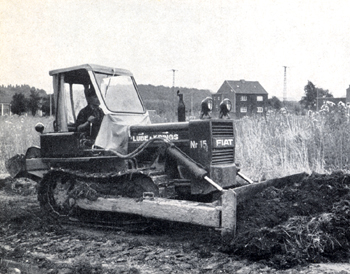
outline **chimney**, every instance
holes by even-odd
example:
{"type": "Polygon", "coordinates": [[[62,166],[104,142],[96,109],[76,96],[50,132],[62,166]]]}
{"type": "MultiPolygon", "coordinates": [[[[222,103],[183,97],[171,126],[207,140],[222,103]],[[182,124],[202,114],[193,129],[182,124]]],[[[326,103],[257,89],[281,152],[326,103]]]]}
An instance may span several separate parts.
{"type": "Polygon", "coordinates": [[[350,86],[349,84],[349,88],[346,89],[346,104],[350,103],[350,86]]]}

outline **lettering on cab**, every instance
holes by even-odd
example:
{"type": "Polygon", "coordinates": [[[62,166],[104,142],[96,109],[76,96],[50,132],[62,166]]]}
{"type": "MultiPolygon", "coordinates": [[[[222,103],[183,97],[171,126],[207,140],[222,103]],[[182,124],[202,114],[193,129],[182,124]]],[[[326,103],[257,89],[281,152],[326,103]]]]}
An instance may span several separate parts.
{"type": "Polygon", "coordinates": [[[179,138],[178,134],[154,134],[150,135],[141,135],[131,136],[131,141],[136,142],[141,142],[147,141],[154,138],[163,138],[171,141],[174,140],[179,140],[179,138]]]}

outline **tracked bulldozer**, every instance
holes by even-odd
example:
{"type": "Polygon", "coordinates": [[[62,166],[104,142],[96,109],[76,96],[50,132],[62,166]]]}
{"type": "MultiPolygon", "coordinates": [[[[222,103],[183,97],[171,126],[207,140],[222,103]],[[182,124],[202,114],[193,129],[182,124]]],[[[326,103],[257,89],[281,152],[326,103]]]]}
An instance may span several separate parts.
{"type": "Polygon", "coordinates": [[[150,218],[195,224],[215,228],[222,231],[223,236],[233,236],[236,228],[236,208],[238,200],[243,200],[268,185],[280,183],[285,180],[270,181],[266,183],[254,184],[240,173],[235,164],[235,137],[234,122],[228,115],[232,103],[226,99],[221,104],[220,118],[210,117],[212,103],[211,98],[205,98],[202,102],[202,111],[200,119],[180,122],[152,124],[139,94],[137,85],[131,72],[127,70],[88,64],[50,71],[53,81],[55,111],[54,132],[46,132],[42,123],[35,126],[40,135],[40,147],[29,147],[25,155],[18,155],[7,161],[7,168],[12,176],[26,176],[38,181],[38,199],[42,208],[49,214],[61,218],[68,218],[76,214],[77,209],[102,212],[113,212],[137,215],[150,218]],[[77,125],[78,113],[87,103],[88,92],[94,91],[104,115],[96,136],[92,136],[94,124],[90,123],[87,132],[80,132],[77,125]],[[236,178],[237,174],[248,181],[249,185],[237,188],[236,178]]]}

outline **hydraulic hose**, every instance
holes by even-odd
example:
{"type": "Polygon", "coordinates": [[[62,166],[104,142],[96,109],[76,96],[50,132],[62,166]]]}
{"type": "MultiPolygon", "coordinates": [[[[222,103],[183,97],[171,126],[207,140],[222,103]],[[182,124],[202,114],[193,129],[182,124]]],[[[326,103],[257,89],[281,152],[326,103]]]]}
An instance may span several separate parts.
{"type": "Polygon", "coordinates": [[[168,155],[175,159],[181,164],[188,168],[188,169],[191,173],[196,179],[200,180],[204,179],[205,180],[209,183],[215,188],[221,192],[224,192],[223,188],[207,176],[208,172],[197,163],[191,158],[189,157],[173,144],[169,144],[166,151],[168,155]]]}
{"type": "Polygon", "coordinates": [[[223,188],[207,176],[209,173],[196,162],[191,158],[184,153],[177,147],[174,144],[163,138],[154,138],[149,140],[142,144],[132,152],[128,154],[124,155],[119,153],[115,151],[110,151],[114,154],[122,159],[129,159],[133,158],[137,156],[145,150],[148,146],[154,142],[159,141],[163,142],[167,145],[166,152],[171,158],[177,160],[181,164],[187,168],[194,177],[196,179],[201,180],[205,180],[218,190],[222,192],[223,188]]]}
{"type": "Polygon", "coordinates": [[[166,151],[169,156],[177,160],[177,161],[188,169],[196,179],[203,179],[208,173],[207,171],[199,166],[199,164],[189,157],[173,144],[167,147],[166,151]]]}

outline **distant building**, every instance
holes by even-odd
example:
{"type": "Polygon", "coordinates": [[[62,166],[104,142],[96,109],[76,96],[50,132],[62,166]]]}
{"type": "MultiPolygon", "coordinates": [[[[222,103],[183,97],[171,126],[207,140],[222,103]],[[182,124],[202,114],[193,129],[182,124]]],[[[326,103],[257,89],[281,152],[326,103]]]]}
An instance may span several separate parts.
{"type": "Polygon", "coordinates": [[[227,98],[231,100],[232,104],[232,113],[236,118],[240,118],[244,116],[255,114],[265,114],[267,107],[268,94],[266,91],[258,81],[249,81],[241,80],[237,81],[225,80],[224,82],[217,92],[217,93],[212,95],[213,101],[213,113],[218,113],[220,109],[219,108],[220,103],[223,99],[227,98]]]}
{"type": "Polygon", "coordinates": [[[0,116],[9,115],[11,115],[11,105],[12,97],[6,94],[2,94],[1,92],[0,97],[0,116]]]}
{"type": "Polygon", "coordinates": [[[318,112],[321,109],[322,105],[326,103],[327,101],[332,102],[336,104],[340,103],[338,102],[342,102],[345,104],[349,106],[350,104],[350,85],[349,88],[346,89],[346,97],[333,98],[325,97],[317,97],[316,100],[316,108],[318,112]]]}

